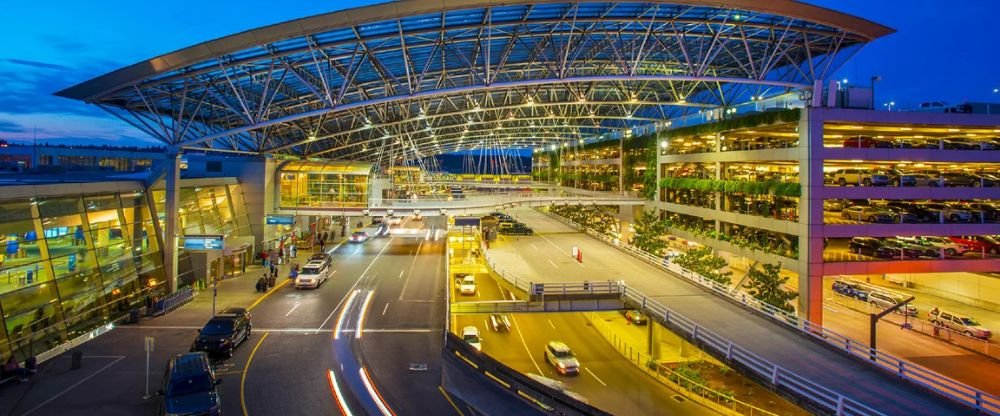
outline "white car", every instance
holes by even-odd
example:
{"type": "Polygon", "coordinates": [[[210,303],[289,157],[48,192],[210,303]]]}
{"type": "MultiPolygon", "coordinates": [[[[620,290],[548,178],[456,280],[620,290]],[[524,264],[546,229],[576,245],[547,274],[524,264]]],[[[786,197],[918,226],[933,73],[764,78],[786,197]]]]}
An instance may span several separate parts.
{"type": "Polygon", "coordinates": [[[565,343],[557,341],[551,341],[546,345],[545,352],[545,359],[550,364],[562,375],[574,375],[579,373],[579,362],[571,350],[565,343]]]}
{"type": "Polygon", "coordinates": [[[390,226],[398,226],[401,224],[402,220],[400,217],[396,216],[388,216],[390,217],[386,217],[385,223],[390,226]]]}
{"type": "Polygon", "coordinates": [[[480,337],[480,333],[477,327],[473,326],[467,326],[463,328],[462,337],[464,341],[470,345],[478,351],[482,351],[482,341],[480,337]]]}
{"type": "Polygon", "coordinates": [[[295,280],[295,288],[316,288],[329,278],[330,267],[328,262],[316,260],[317,261],[311,261],[304,266],[303,266],[295,280]]]}
{"type": "Polygon", "coordinates": [[[988,329],[984,327],[976,320],[972,317],[937,308],[933,308],[928,314],[929,319],[931,323],[948,328],[954,331],[962,333],[967,336],[974,337],[986,340],[992,337],[992,332],[988,329]]]}
{"type": "Polygon", "coordinates": [[[952,256],[961,255],[968,251],[968,247],[959,244],[947,237],[935,236],[923,236],[918,238],[926,245],[934,247],[937,249],[944,249],[945,254],[948,256],[952,256]]]}
{"type": "Polygon", "coordinates": [[[350,238],[350,242],[353,243],[362,243],[368,240],[369,236],[370,235],[366,232],[362,231],[358,231],[353,233],[350,238]]]}
{"type": "Polygon", "coordinates": [[[463,276],[459,282],[458,282],[461,295],[475,295],[476,291],[476,284],[474,275],[468,274],[463,276]]]}

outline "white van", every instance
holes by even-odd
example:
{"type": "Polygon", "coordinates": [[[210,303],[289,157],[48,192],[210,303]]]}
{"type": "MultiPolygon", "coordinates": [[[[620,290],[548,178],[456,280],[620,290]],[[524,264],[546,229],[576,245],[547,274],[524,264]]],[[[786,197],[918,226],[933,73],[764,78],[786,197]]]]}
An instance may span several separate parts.
{"type": "Polygon", "coordinates": [[[463,340],[478,351],[482,351],[482,344],[481,340],[480,333],[477,327],[473,326],[465,326],[463,330],[462,336],[463,340]]]}
{"type": "Polygon", "coordinates": [[[316,260],[315,261],[311,261],[302,267],[295,281],[295,288],[316,288],[328,279],[329,275],[329,263],[324,261],[316,260]]]}

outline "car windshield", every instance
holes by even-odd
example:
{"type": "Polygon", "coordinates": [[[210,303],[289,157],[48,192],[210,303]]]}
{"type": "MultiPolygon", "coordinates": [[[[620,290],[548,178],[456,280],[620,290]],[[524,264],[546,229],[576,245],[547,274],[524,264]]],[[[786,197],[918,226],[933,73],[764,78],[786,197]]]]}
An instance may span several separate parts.
{"type": "Polygon", "coordinates": [[[184,378],[172,379],[171,380],[166,390],[166,397],[175,397],[211,390],[215,386],[207,372],[184,378]]]}
{"type": "Polygon", "coordinates": [[[569,359],[574,358],[574,356],[572,352],[568,350],[553,350],[553,353],[555,357],[562,359],[569,359]]]}
{"type": "Polygon", "coordinates": [[[466,334],[462,337],[464,341],[470,343],[477,343],[479,342],[479,338],[477,335],[473,334],[466,334]]]}
{"type": "Polygon", "coordinates": [[[462,284],[471,285],[475,283],[475,281],[473,277],[471,276],[467,276],[462,280],[462,284]]]}
{"type": "Polygon", "coordinates": [[[302,274],[311,274],[309,275],[315,274],[319,274],[321,268],[317,267],[304,267],[302,270],[302,274]]]}
{"type": "Polygon", "coordinates": [[[224,335],[228,334],[232,332],[233,325],[233,321],[229,319],[214,319],[209,321],[202,330],[200,334],[207,335],[224,335]]]}
{"type": "Polygon", "coordinates": [[[981,324],[977,321],[975,319],[968,317],[964,317],[966,318],[960,318],[964,325],[969,326],[980,326],[981,324]]]}

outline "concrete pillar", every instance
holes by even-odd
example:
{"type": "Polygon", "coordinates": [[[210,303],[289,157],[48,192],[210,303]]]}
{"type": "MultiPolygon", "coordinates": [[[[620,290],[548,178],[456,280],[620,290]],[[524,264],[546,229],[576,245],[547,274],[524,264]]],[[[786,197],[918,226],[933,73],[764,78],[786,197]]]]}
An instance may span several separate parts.
{"type": "Polygon", "coordinates": [[[165,203],[164,208],[165,212],[163,245],[162,250],[164,254],[164,274],[167,281],[169,294],[176,292],[178,287],[178,255],[179,219],[178,215],[179,205],[180,171],[181,152],[174,149],[169,149],[165,161],[165,203]]]}
{"type": "Polygon", "coordinates": [[[647,352],[652,360],[659,360],[662,355],[662,334],[664,330],[660,325],[652,321],[651,320],[647,326],[648,340],[648,347],[647,352]]]}
{"type": "Polygon", "coordinates": [[[822,108],[804,108],[799,123],[800,145],[798,149],[799,178],[802,189],[799,206],[799,222],[796,233],[799,237],[798,313],[799,317],[821,325],[823,318],[823,248],[824,234],[823,201],[825,190],[823,180],[823,161],[824,157],[822,108]]]}

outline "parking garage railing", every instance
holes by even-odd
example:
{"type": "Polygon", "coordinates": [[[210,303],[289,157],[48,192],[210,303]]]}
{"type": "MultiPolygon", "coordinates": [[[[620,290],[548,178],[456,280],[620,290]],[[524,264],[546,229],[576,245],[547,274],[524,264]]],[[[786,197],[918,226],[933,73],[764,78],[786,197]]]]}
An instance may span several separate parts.
{"type": "MultiPolygon", "coordinates": [[[[707,289],[719,296],[740,304],[790,328],[793,328],[827,345],[869,362],[877,368],[891,373],[912,383],[930,390],[941,396],[970,407],[981,413],[1000,416],[1000,397],[977,389],[919,365],[878,350],[870,348],[867,344],[857,341],[806,320],[800,319],[795,315],[758,300],[734,288],[720,284],[692,271],[683,268],[664,259],[603,235],[574,222],[558,216],[553,216],[559,220],[582,231],[603,242],[628,253],[652,265],[682,277],[707,289]]],[[[822,403],[830,404],[826,394],[819,394],[822,403]]],[[[764,370],[768,369],[767,365],[754,368],[764,370]]],[[[800,384],[799,389],[804,387],[797,379],[795,384],[800,384]]],[[[626,291],[635,291],[628,287],[626,291]]]]}
{"type": "Polygon", "coordinates": [[[566,188],[544,192],[534,192],[530,191],[516,192],[481,193],[424,195],[412,198],[370,200],[368,208],[373,209],[447,209],[478,208],[530,203],[574,202],[579,201],[593,202],[599,204],[639,204],[644,203],[643,199],[607,193],[566,188]]]}

